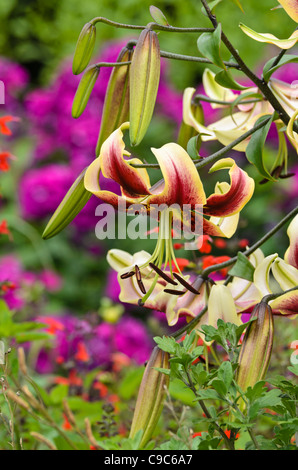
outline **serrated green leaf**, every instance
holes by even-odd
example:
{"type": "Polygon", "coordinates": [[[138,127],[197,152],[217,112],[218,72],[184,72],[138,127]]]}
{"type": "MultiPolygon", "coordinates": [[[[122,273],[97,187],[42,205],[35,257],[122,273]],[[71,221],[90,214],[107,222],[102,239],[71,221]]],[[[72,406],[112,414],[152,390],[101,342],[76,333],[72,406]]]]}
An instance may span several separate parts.
{"type": "Polygon", "coordinates": [[[253,281],[254,277],[254,273],[255,269],[251,262],[248,259],[242,252],[238,252],[237,257],[237,261],[233,267],[229,271],[229,275],[240,278],[245,279],[249,281],[253,281]]]}
{"type": "Polygon", "coordinates": [[[233,370],[233,368],[231,362],[227,361],[224,361],[220,366],[218,370],[218,378],[222,380],[224,383],[227,389],[228,391],[232,383],[234,375],[233,370]]]}

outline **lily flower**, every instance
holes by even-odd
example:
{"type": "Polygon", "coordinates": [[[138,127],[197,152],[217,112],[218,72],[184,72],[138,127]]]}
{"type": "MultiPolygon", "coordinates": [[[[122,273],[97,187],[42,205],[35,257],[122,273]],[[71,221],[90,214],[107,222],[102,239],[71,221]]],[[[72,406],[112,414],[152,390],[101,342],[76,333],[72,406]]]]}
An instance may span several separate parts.
{"type": "Polygon", "coordinates": [[[256,269],[254,275],[254,282],[263,297],[271,294],[281,292],[281,295],[275,299],[270,301],[269,304],[272,308],[274,314],[279,314],[288,316],[294,319],[298,314],[298,289],[282,294],[283,291],[287,291],[296,288],[298,284],[298,215],[292,221],[288,228],[287,232],[290,240],[290,244],[284,256],[284,259],[280,258],[277,253],[267,256],[256,269]]]}
{"type": "MultiPolygon", "coordinates": [[[[120,128],[113,132],[103,144],[98,158],[87,168],[84,179],[85,188],[103,201],[118,209],[120,203],[124,210],[128,210],[130,205],[139,203],[146,213],[159,220],[159,233],[156,247],[153,254],[139,266],[141,272],[151,264],[160,268],[169,264],[172,275],[172,260],[178,268],[175,258],[171,234],[176,222],[181,222],[185,205],[191,209],[191,216],[189,222],[192,230],[197,230],[195,222],[195,211],[199,211],[201,217],[199,233],[192,233],[200,236],[202,229],[204,234],[223,237],[231,237],[237,228],[239,213],[252,196],[254,189],[254,180],[248,176],[246,172],[239,168],[231,158],[222,159],[213,165],[210,172],[228,168],[230,177],[230,183],[217,183],[214,194],[206,197],[201,179],[193,162],[185,150],[177,144],[169,143],[158,149],[151,149],[159,164],[163,176],[162,180],[152,186],[146,169],[133,167],[132,164],[141,164],[140,160],[136,158],[124,159],[124,155],[129,156],[123,141],[123,130],[128,129],[130,123],[124,123],[120,128]],[[121,196],[101,189],[99,183],[100,171],[104,177],[112,179],[120,185],[121,191],[121,196]],[[159,214],[155,213],[158,206],[159,214]]],[[[158,280],[158,275],[156,272],[151,288],[144,294],[143,301],[147,300],[158,280]]],[[[138,273],[134,269],[134,273],[138,278],[138,273]]]]}
{"type": "MultiPolygon", "coordinates": [[[[192,104],[196,90],[193,88],[186,88],[184,92],[183,101],[183,120],[187,125],[191,126],[200,134],[202,141],[208,141],[217,140],[224,145],[228,145],[248,131],[252,129],[260,117],[267,115],[272,115],[274,110],[270,103],[264,99],[256,87],[249,87],[244,90],[238,95],[232,91],[223,87],[215,81],[215,74],[207,68],[203,75],[203,84],[206,95],[215,102],[210,105],[214,108],[226,108],[230,110],[230,114],[213,123],[206,126],[197,120],[192,110],[192,104]],[[231,112],[234,101],[237,109],[235,112],[231,112]],[[261,96],[252,103],[250,97],[261,96]]],[[[297,98],[291,85],[271,77],[268,83],[270,89],[292,119],[287,130],[287,134],[293,146],[297,149],[297,137],[293,131],[294,122],[297,116],[297,98]]],[[[245,152],[250,139],[250,137],[235,146],[235,150],[245,152]]],[[[275,121],[278,131],[283,127],[282,121],[275,121]]],[[[279,131],[280,139],[282,138],[283,133],[279,131]]],[[[284,165],[286,168],[286,161],[284,165]]]]}
{"type": "MultiPolygon", "coordinates": [[[[257,41],[262,42],[273,44],[282,49],[288,49],[293,47],[297,43],[298,39],[298,32],[296,29],[293,33],[288,39],[279,39],[275,36],[269,33],[260,33],[256,32],[243,24],[240,24],[240,27],[244,33],[253,39],[257,41]]],[[[298,22],[298,7],[297,0],[278,0],[281,5],[290,17],[296,22],[298,22]]]]}

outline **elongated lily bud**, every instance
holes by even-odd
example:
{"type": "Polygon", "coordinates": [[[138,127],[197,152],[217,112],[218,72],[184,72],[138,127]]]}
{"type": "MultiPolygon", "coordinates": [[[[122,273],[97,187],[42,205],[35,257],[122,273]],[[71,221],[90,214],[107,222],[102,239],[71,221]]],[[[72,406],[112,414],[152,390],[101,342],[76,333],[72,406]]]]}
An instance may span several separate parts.
{"type": "Polygon", "coordinates": [[[79,74],[86,69],[90,61],[94,48],[96,37],[96,27],[91,23],[87,23],[83,28],[80,34],[77,42],[73,60],[73,64],[72,68],[75,75],[79,74]]]}
{"type": "Polygon", "coordinates": [[[274,329],[273,322],[273,316],[271,307],[265,302],[260,302],[255,308],[252,316],[257,318],[247,328],[240,351],[239,360],[239,364],[237,372],[237,383],[244,392],[249,386],[253,387],[255,383],[261,380],[265,377],[269,364],[272,350],[274,329]]]}
{"type": "Polygon", "coordinates": [[[147,364],[140,387],[137,400],[130,432],[130,438],[134,437],[138,431],[143,430],[143,436],[139,447],[143,449],[150,439],[161,414],[165,397],[166,389],[169,384],[169,376],[156,370],[155,368],[169,369],[169,354],[155,347],[147,364]]]}
{"type": "Polygon", "coordinates": [[[154,109],[159,84],[160,74],[160,48],[157,34],[153,31],[149,29],[144,29],[140,35],[135,50],[132,61],[130,75],[130,137],[131,145],[138,145],[144,137],[151,120],[154,109]]]}
{"type": "MultiPolygon", "coordinates": [[[[186,151],[188,142],[192,137],[198,135],[198,132],[191,126],[187,124],[183,120],[180,127],[178,137],[177,143],[183,147],[186,151]]],[[[194,103],[194,101],[191,105],[191,111],[196,121],[203,125],[204,125],[204,118],[203,109],[200,103],[194,103]]],[[[198,136],[197,148],[199,151],[199,147],[201,142],[201,138],[199,137],[198,136]]]]}
{"type": "MultiPolygon", "coordinates": [[[[96,156],[99,156],[101,145],[109,136],[112,132],[121,126],[125,122],[129,120],[129,81],[130,65],[115,66],[110,77],[106,93],[102,115],[100,131],[96,149],[96,156]]],[[[133,49],[124,46],[118,57],[117,62],[126,62],[131,61],[133,54],[133,49]]]]}
{"type": "Polygon", "coordinates": [[[88,68],[85,72],[80,82],[78,87],[73,101],[72,110],[72,118],[78,118],[82,114],[85,109],[99,74],[100,68],[95,65],[88,68]]]}
{"type": "Polygon", "coordinates": [[[85,169],[79,176],[73,184],[62,201],[47,225],[43,233],[42,238],[45,239],[49,239],[53,237],[62,231],[78,214],[83,208],[91,197],[91,193],[86,190],[84,186],[84,181],[85,169]]]}

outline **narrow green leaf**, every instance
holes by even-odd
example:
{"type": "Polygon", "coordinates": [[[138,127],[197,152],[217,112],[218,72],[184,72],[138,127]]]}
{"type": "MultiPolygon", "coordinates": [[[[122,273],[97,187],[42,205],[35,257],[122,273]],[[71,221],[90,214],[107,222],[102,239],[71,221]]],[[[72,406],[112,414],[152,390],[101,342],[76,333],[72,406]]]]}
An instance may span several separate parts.
{"type": "Polygon", "coordinates": [[[152,17],[156,23],[161,25],[164,26],[169,26],[167,19],[163,13],[160,9],[152,5],[153,6],[150,6],[149,10],[152,17]]]}
{"type": "MultiPolygon", "coordinates": [[[[276,181],[268,172],[264,165],[263,156],[263,150],[267,137],[270,128],[273,121],[274,115],[272,115],[268,123],[260,129],[255,132],[252,136],[246,150],[246,156],[249,162],[255,165],[261,176],[262,176],[270,181],[276,181]]],[[[256,125],[260,124],[264,120],[268,119],[268,115],[260,117],[255,124],[256,125]]]]}
{"type": "Polygon", "coordinates": [[[263,77],[265,81],[268,81],[273,73],[281,67],[288,64],[293,63],[297,63],[298,61],[298,56],[289,54],[286,54],[279,60],[278,64],[274,66],[275,60],[276,62],[277,57],[275,57],[269,60],[265,65],[263,69],[263,77]]]}
{"type": "Polygon", "coordinates": [[[225,66],[221,57],[220,49],[221,43],[221,35],[222,31],[220,23],[213,33],[204,33],[199,37],[197,42],[197,46],[199,50],[202,54],[204,56],[210,60],[216,65],[221,68],[225,69],[225,66]]]}
{"type": "Polygon", "coordinates": [[[229,275],[230,275],[251,281],[253,281],[254,272],[255,268],[254,267],[248,259],[242,252],[238,252],[237,257],[237,261],[230,271],[229,269],[229,275]]]}

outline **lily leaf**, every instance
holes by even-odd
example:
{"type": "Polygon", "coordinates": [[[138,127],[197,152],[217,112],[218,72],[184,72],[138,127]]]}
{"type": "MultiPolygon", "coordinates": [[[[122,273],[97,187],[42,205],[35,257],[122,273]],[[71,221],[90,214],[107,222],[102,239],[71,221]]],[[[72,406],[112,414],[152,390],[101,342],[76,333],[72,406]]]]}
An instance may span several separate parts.
{"type": "Polygon", "coordinates": [[[270,59],[265,65],[263,69],[263,77],[265,81],[268,81],[273,73],[277,70],[284,65],[286,65],[292,63],[297,63],[298,61],[298,56],[289,54],[286,54],[288,55],[284,55],[279,61],[278,64],[274,66],[274,64],[277,58],[275,57],[270,59]]]}
{"type": "Polygon", "coordinates": [[[220,85],[226,88],[233,90],[245,90],[249,88],[250,87],[243,86],[236,82],[230,73],[230,72],[224,70],[220,72],[215,76],[215,81],[220,85]]]}
{"type": "Polygon", "coordinates": [[[255,268],[245,255],[241,252],[238,252],[237,257],[238,257],[237,261],[230,271],[229,269],[229,275],[230,275],[251,281],[253,281],[253,277],[255,268]]]}
{"type": "Polygon", "coordinates": [[[226,68],[221,57],[220,49],[221,43],[221,35],[222,31],[221,24],[219,24],[213,33],[204,33],[198,38],[197,45],[200,52],[213,63],[219,67],[224,69],[226,68]]]}
{"type": "MultiPolygon", "coordinates": [[[[271,118],[265,126],[255,132],[252,136],[246,150],[246,156],[249,162],[253,164],[258,170],[261,175],[265,178],[271,181],[276,181],[265,168],[263,158],[263,150],[270,127],[273,121],[274,115],[272,115],[271,118]]],[[[256,125],[268,118],[268,115],[266,115],[257,120],[256,125]]]]}

